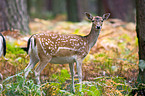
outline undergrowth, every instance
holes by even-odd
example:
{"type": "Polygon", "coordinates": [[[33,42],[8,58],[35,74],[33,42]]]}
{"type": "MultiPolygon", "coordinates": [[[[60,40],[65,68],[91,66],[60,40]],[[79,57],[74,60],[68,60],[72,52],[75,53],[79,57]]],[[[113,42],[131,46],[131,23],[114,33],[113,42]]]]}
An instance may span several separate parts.
{"type": "Polygon", "coordinates": [[[68,72],[66,69],[62,69],[60,74],[53,74],[51,78],[55,79],[54,82],[47,82],[43,84],[39,85],[35,84],[33,79],[25,79],[23,75],[22,74],[23,72],[17,74],[13,76],[11,76],[7,78],[3,81],[3,89],[1,89],[1,93],[2,95],[11,96],[19,95],[20,96],[39,96],[43,95],[50,96],[71,96],[81,96],[82,94],[86,96],[100,96],[105,95],[110,96],[108,95],[122,96],[127,94],[130,92],[131,88],[126,82],[126,80],[120,77],[100,77],[96,78],[92,81],[83,81],[82,86],[82,90],[80,93],[79,88],[79,84],[75,84],[76,93],[74,94],[71,93],[69,89],[70,89],[70,83],[66,84],[66,81],[69,80],[69,76],[70,77],[68,72]],[[68,78],[66,77],[67,75],[68,77],[68,78]]]}

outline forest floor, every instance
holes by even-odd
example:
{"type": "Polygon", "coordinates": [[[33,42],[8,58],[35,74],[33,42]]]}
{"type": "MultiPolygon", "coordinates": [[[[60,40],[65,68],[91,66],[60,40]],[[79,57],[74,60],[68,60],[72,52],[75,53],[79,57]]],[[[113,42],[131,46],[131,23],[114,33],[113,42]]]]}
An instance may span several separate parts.
{"type": "MultiPolygon", "coordinates": [[[[116,19],[110,19],[105,21],[103,25],[102,29],[97,42],[91,50],[83,62],[82,66],[83,74],[83,79],[84,87],[84,91],[85,96],[92,94],[91,92],[97,92],[93,94],[109,95],[113,96],[114,95],[122,96],[128,94],[133,87],[136,87],[137,82],[138,68],[138,40],[136,34],[135,27],[136,27],[135,23],[129,22],[124,22],[120,20],[116,19]],[[90,88],[90,86],[95,86],[95,88],[93,87],[90,88]],[[100,91],[93,91],[97,89],[100,91]]],[[[0,72],[3,76],[4,80],[9,77],[17,73],[22,72],[29,62],[29,56],[26,55],[28,54],[19,48],[27,47],[27,41],[30,36],[31,35],[23,36],[17,31],[13,31],[13,33],[9,32],[4,32],[3,34],[7,41],[7,52],[6,56],[7,60],[3,58],[0,59],[0,72]]],[[[90,32],[91,26],[91,22],[85,21],[75,23],[63,21],[53,20],[33,19],[30,23],[31,34],[41,33],[47,32],[63,34],[71,34],[86,35],[90,32]]],[[[68,64],[60,65],[62,64],[48,64],[45,68],[41,74],[41,78],[42,84],[44,83],[47,90],[47,94],[57,95],[56,91],[61,90],[69,91],[69,85],[71,81],[70,75],[69,68],[68,64]],[[61,82],[61,86],[49,84],[45,82],[61,82]],[[68,76],[65,75],[68,73],[68,76]]],[[[29,73],[32,75],[28,77],[33,79],[33,73],[29,73]]],[[[7,92],[6,89],[2,91],[3,93],[7,92]]],[[[77,71],[75,67],[75,71],[77,75],[77,71]]],[[[10,84],[9,82],[4,84],[10,84]]],[[[76,81],[78,80],[76,77],[76,81]]],[[[77,89],[77,84],[76,87],[77,89]]]]}

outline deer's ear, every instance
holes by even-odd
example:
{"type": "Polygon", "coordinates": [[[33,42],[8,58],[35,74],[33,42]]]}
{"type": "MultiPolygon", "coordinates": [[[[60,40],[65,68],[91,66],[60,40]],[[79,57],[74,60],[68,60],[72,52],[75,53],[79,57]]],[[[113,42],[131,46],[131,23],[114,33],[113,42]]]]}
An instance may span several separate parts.
{"type": "Polygon", "coordinates": [[[90,13],[86,12],[85,13],[85,14],[90,21],[91,19],[92,21],[93,17],[90,13]]]}
{"type": "Polygon", "coordinates": [[[103,15],[103,20],[107,20],[109,18],[110,14],[111,13],[107,13],[103,15]]]}

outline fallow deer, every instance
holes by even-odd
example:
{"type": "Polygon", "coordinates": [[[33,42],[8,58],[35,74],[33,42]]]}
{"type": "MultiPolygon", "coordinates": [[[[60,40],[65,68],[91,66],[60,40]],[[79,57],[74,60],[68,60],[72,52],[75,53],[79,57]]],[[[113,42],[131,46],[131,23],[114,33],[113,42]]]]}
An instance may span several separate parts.
{"type": "Polygon", "coordinates": [[[57,64],[67,64],[68,62],[70,70],[72,79],[72,92],[75,92],[74,83],[74,62],[76,62],[77,69],[80,86],[80,91],[82,88],[82,84],[81,86],[82,80],[82,62],[83,60],[89,52],[92,47],[93,47],[97,40],[102,27],[103,21],[107,19],[110,15],[110,13],[107,13],[103,15],[103,17],[98,16],[94,16],[94,17],[90,14],[86,12],[87,13],[85,13],[88,19],[92,22],[92,26],[91,30],[89,34],[85,36],[73,35],[54,34],[50,33],[51,34],[46,33],[42,33],[33,35],[29,38],[27,47],[28,49],[28,53],[30,57],[30,62],[23,72],[25,72],[25,76],[26,78],[30,70],[31,69],[35,66],[38,61],[40,62],[34,71],[36,78],[37,83],[40,84],[40,79],[39,77],[40,73],[48,63],[57,64]]]}
{"type": "Polygon", "coordinates": [[[0,57],[5,56],[6,52],[6,42],[4,37],[0,32],[0,57]]]}

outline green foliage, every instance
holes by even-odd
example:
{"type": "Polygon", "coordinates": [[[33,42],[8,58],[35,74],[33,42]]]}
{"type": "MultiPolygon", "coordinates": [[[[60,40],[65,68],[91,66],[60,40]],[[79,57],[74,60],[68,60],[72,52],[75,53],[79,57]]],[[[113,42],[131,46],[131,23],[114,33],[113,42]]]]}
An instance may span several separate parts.
{"type": "Polygon", "coordinates": [[[46,94],[47,95],[51,95],[49,94],[54,95],[60,95],[61,94],[62,95],[73,94],[71,93],[68,91],[68,92],[64,90],[67,90],[67,85],[69,85],[65,82],[70,78],[69,72],[65,69],[63,69],[59,72],[61,73],[52,74],[51,77],[48,78],[50,78],[51,82],[47,82],[48,83],[43,84],[43,89],[46,94]],[[51,81],[54,81],[55,82],[53,82],[51,81]]]}
{"type": "Polygon", "coordinates": [[[11,76],[7,78],[6,79],[3,83],[3,89],[1,94],[8,96],[17,96],[15,95],[19,96],[17,95],[22,96],[40,96],[42,93],[41,87],[40,85],[36,85],[33,80],[27,80],[20,74],[18,74],[14,76],[11,76]]]}
{"type": "MultiPolygon", "coordinates": [[[[48,82],[41,85],[39,85],[35,84],[33,80],[29,80],[25,79],[22,75],[22,73],[20,73],[13,76],[11,76],[5,79],[3,83],[3,88],[1,92],[1,94],[8,96],[20,95],[23,96],[40,96],[43,94],[47,95],[48,96],[57,95],[62,96],[80,96],[83,94],[86,96],[94,96],[111,95],[124,95],[129,93],[131,89],[131,87],[130,86],[126,84],[126,82],[123,78],[119,77],[100,77],[95,79],[95,81],[83,81],[82,86],[82,90],[83,91],[79,92],[79,88],[80,84],[76,84],[75,86],[76,92],[75,94],[70,93],[70,92],[67,88],[63,89],[62,88],[64,82],[62,83],[62,80],[57,80],[61,82],[48,82]]],[[[61,73],[63,74],[61,79],[66,77],[65,76],[63,73],[69,73],[65,70],[64,69],[61,73]]],[[[59,75],[56,75],[54,76],[59,77],[59,75]]]]}
{"type": "Polygon", "coordinates": [[[19,66],[20,68],[19,64],[20,66],[22,64],[21,68],[22,67],[24,67],[26,63],[27,65],[28,63],[28,59],[26,59],[26,55],[27,55],[25,51],[19,47],[18,48],[15,44],[8,41],[6,47],[7,45],[7,49],[6,52],[7,50],[6,58],[8,58],[10,63],[11,63],[16,66],[19,66]]]}
{"type": "Polygon", "coordinates": [[[96,82],[90,81],[84,81],[82,85],[82,91],[80,92],[79,90],[80,84],[76,84],[76,91],[77,89],[76,94],[79,96],[83,95],[82,94],[86,96],[86,95],[89,96],[101,96],[102,92],[98,87],[96,82]]]}
{"type": "Polygon", "coordinates": [[[82,91],[80,92],[79,90],[80,84],[75,84],[75,88],[76,90],[75,94],[70,93],[70,91],[69,91],[67,86],[62,88],[63,85],[64,87],[64,84],[63,83],[68,80],[67,77],[67,72],[68,74],[67,70],[62,69],[64,70],[60,72],[62,73],[61,77],[60,74],[53,74],[51,78],[55,79],[56,77],[55,82],[50,82],[45,84],[45,87],[42,88],[47,89],[47,91],[45,89],[45,92],[49,92],[50,95],[50,93],[54,95],[73,96],[81,96],[83,94],[86,96],[94,96],[111,95],[124,95],[128,94],[131,89],[131,88],[126,82],[126,80],[120,77],[99,77],[94,80],[96,81],[83,81],[82,86],[82,91]],[[62,74],[65,73],[66,75],[66,76],[62,74]],[[66,78],[65,79],[65,80],[62,79],[66,78]]]}
{"type": "Polygon", "coordinates": [[[24,54],[26,52],[24,50],[18,47],[13,43],[7,42],[7,46],[6,44],[7,48],[7,54],[14,54],[12,55],[24,54]]]}
{"type": "Polygon", "coordinates": [[[69,73],[66,69],[62,69],[60,73],[61,74],[54,74],[49,78],[52,79],[54,81],[56,81],[60,83],[65,83],[65,82],[69,77],[70,79],[70,74],[69,73]]]}
{"type": "Polygon", "coordinates": [[[96,78],[97,85],[100,90],[101,91],[103,95],[116,95],[114,96],[118,95],[119,96],[127,94],[130,92],[131,88],[126,82],[126,80],[120,77],[98,77],[100,78],[96,78]]]}

